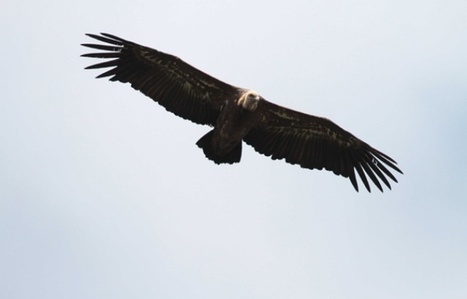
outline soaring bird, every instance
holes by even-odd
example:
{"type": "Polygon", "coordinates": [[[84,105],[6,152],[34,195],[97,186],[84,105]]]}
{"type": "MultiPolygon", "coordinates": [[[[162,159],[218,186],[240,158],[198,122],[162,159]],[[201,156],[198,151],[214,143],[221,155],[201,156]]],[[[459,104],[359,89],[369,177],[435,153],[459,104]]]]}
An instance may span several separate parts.
{"type": "Polygon", "coordinates": [[[390,170],[402,173],[394,160],[340,127],[328,119],[299,112],[280,106],[266,100],[255,91],[234,86],[221,81],[197,69],[175,56],[105,33],[98,34],[85,34],[103,43],[82,45],[102,52],[81,55],[86,57],[107,59],[106,61],[86,67],[86,69],[110,68],[96,78],[110,77],[109,80],[127,83],[155,101],[174,114],[198,124],[214,127],[196,143],[203,151],[206,157],[217,164],[240,162],[243,142],[253,147],[256,151],[273,159],[284,159],[287,163],[299,165],[304,168],[321,170],[325,169],[349,179],[356,191],[358,191],[357,174],[368,191],[371,192],[368,177],[382,193],[382,182],[391,190],[389,179],[398,182],[390,170]]]}

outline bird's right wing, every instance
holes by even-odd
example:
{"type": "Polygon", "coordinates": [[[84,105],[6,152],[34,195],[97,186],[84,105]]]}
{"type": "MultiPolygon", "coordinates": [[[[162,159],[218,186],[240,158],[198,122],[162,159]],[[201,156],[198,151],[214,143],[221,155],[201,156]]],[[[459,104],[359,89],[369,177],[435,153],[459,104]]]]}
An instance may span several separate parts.
{"type": "Polygon", "coordinates": [[[100,35],[86,34],[90,37],[105,43],[106,44],[82,44],[83,46],[103,51],[105,52],[84,54],[83,57],[111,59],[107,61],[92,65],[85,69],[112,68],[96,78],[109,77],[111,81],[118,81],[131,84],[134,89],[138,90],[163,106],[169,111],[181,117],[199,124],[214,125],[223,104],[224,96],[237,92],[237,88],[221,81],[189,65],[177,57],[128,41],[110,34],[103,33],[100,35]]]}

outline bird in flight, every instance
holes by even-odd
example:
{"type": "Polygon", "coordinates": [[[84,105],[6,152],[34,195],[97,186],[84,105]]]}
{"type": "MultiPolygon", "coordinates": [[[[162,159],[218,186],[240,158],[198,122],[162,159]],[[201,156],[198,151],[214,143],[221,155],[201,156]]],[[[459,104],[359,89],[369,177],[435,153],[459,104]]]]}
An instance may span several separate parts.
{"type": "Polygon", "coordinates": [[[402,173],[393,159],[364,142],[326,118],[310,115],[282,107],[266,100],[254,90],[237,87],[221,81],[197,69],[175,56],[106,33],[86,35],[101,42],[97,44],[86,43],[81,45],[101,52],[81,55],[85,57],[106,59],[105,61],[86,67],[86,69],[110,68],[96,78],[110,77],[109,80],[127,83],[155,101],[174,114],[198,124],[214,127],[196,143],[203,151],[206,157],[217,164],[240,162],[243,142],[251,146],[261,154],[309,169],[327,170],[349,179],[356,191],[358,191],[357,174],[367,190],[371,193],[370,180],[380,191],[384,191],[381,183],[392,189],[388,178],[397,183],[397,180],[390,170],[402,173]]]}

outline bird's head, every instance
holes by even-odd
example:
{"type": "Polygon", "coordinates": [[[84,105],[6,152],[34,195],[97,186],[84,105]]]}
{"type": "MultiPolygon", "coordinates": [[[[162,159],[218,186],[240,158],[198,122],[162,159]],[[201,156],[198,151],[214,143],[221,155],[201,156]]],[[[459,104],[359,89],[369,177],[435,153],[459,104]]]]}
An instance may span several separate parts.
{"type": "Polygon", "coordinates": [[[244,93],[241,96],[238,101],[238,105],[245,109],[249,111],[255,111],[261,98],[261,96],[256,92],[252,90],[249,90],[244,93]]]}

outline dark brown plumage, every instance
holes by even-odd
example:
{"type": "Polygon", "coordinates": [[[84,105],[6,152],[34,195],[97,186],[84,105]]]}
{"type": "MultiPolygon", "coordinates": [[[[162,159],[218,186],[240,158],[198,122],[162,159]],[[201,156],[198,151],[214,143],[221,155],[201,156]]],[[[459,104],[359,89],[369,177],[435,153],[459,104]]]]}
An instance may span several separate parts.
{"type": "Polygon", "coordinates": [[[368,178],[383,192],[381,181],[390,189],[389,179],[398,182],[389,169],[401,173],[394,160],[354,136],[327,119],[306,114],[288,109],[267,101],[254,91],[236,87],[221,81],[193,67],[176,57],[120,38],[113,35],[102,33],[101,35],[87,34],[87,35],[106,44],[83,44],[83,46],[104,51],[99,53],[84,54],[83,57],[102,58],[109,60],[88,67],[85,69],[111,68],[96,78],[109,77],[111,81],[130,83],[133,88],[148,96],[174,114],[197,123],[214,127],[196,143],[203,150],[206,157],[218,164],[240,162],[242,142],[249,144],[258,152],[274,159],[285,159],[286,163],[296,164],[309,169],[325,169],[349,178],[354,188],[358,191],[356,172],[369,192],[371,190],[368,178]]]}

